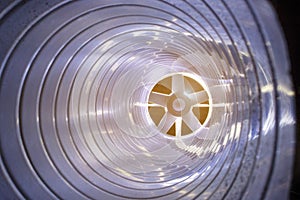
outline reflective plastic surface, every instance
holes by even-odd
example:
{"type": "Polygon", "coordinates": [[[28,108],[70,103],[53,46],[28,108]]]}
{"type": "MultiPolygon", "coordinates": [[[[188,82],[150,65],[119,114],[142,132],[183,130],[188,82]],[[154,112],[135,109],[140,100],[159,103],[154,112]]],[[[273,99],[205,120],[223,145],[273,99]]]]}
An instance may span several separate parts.
{"type": "Polygon", "coordinates": [[[222,1],[144,0],[87,0],[83,1],[1,1],[0,6],[0,61],[0,156],[0,191],[2,199],[217,199],[286,199],[288,194],[294,147],[294,94],[288,73],[289,67],[285,45],[276,17],[270,5],[265,0],[226,0],[222,1]]]}

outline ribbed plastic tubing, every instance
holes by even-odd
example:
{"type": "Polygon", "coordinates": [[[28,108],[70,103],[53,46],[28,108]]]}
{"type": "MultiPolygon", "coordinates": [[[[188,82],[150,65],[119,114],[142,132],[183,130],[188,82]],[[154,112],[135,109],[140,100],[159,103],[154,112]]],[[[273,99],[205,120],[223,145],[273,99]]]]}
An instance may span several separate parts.
{"type": "Polygon", "coordinates": [[[11,1],[5,0],[0,3],[0,199],[30,199],[34,200],[61,199],[67,200],[88,199],[100,200],[123,199],[228,199],[232,200],[287,199],[292,173],[295,139],[295,113],[294,90],[291,82],[289,61],[284,38],[274,10],[266,0],[87,0],[65,1],[51,0],[11,1]]]}

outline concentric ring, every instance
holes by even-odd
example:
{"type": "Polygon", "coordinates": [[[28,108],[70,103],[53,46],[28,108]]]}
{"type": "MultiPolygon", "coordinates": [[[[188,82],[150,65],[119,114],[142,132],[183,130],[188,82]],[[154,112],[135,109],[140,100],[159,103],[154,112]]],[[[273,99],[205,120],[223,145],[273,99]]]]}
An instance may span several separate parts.
{"type": "Polygon", "coordinates": [[[288,73],[289,69],[284,43],[273,12],[267,2],[246,0],[203,1],[181,0],[124,0],[108,1],[87,0],[83,1],[36,1],[4,3],[0,11],[0,32],[2,36],[0,51],[1,64],[0,75],[0,151],[1,181],[0,192],[7,199],[230,199],[263,199],[286,198],[288,190],[293,153],[294,115],[294,97],[288,73]],[[168,82],[168,76],[172,84],[155,92],[158,83],[168,82]],[[154,102],[163,108],[163,112],[150,108],[154,102]],[[204,108],[197,114],[193,111],[195,107],[204,108]]]}

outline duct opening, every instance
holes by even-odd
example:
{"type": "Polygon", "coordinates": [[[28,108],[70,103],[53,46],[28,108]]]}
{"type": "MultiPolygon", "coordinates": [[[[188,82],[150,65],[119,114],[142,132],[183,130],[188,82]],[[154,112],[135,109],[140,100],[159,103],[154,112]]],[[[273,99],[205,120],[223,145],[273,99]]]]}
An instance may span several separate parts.
{"type": "Polygon", "coordinates": [[[148,110],[151,118],[159,130],[161,132],[168,135],[179,137],[194,133],[202,127],[204,127],[207,120],[210,107],[208,91],[204,89],[200,83],[190,77],[180,73],[176,73],[161,80],[154,86],[149,95],[148,103],[148,110]]]}

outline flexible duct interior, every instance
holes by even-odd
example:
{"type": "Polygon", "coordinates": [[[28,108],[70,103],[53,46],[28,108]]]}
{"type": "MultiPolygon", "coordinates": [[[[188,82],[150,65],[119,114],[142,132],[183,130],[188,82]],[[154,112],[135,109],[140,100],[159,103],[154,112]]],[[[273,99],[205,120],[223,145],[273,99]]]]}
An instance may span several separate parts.
{"type": "Polygon", "coordinates": [[[12,5],[3,11],[12,14],[4,15],[0,26],[1,34],[11,38],[2,49],[1,87],[0,91],[1,109],[1,168],[10,192],[6,194],[21,198],[38,199],[58,198],[65,199],[175,199],[179,198],[194,199],[251,199],[270,198],[280,193],[284,197],[287,193],[292,152],[290,144],[293,135],[292,92],[287,71],[287,62],[280,32],[271,9],[265,1],[146,1],[90,1],[41,2],[35,1],[12,5]],[[286,186],[280,189],[275,187],[280,179],[286,186]],[[17,34],[9,34],[10,27],[14,27],[17,34]],[[267,19],[273,20],[270,26],[266,25],[267,19]],[[271,33],[275,35],[278,41],[273,40],[271,33]]]}

